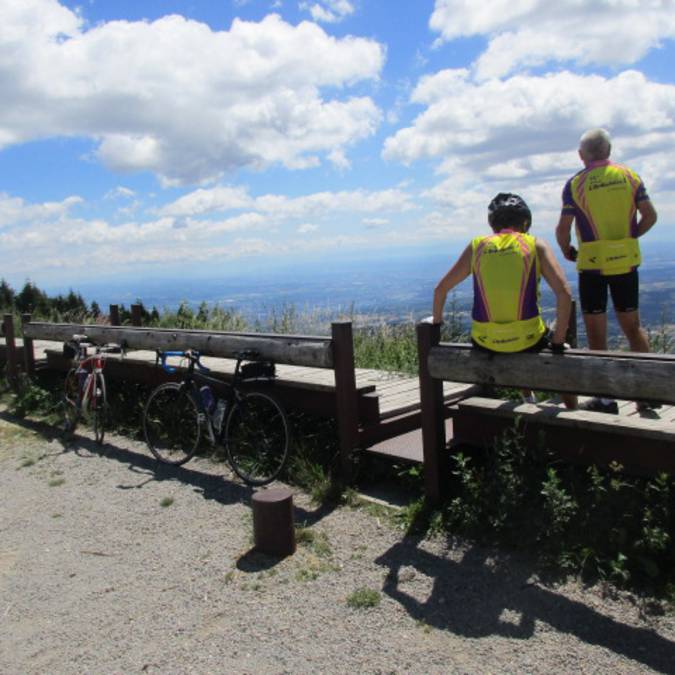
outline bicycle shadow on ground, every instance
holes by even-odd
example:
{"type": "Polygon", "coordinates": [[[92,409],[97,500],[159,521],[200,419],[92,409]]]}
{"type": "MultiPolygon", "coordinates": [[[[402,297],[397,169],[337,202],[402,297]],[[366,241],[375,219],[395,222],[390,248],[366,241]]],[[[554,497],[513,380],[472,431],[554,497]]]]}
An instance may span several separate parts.
{"type": "MultiPolygon", "coordinates": [[[[161,463],[150,455],[123,447],[107,437],[101,445],[91,438],[75,433],[66,441],[61,430],[46,422],[29,418],[19,418],[5,411],[0,411],[0,419],[11,423],[38,434],[50,442],[58,441],[61,448],[60,452],[48,453],[53,455],[69,452],[73,452],[84,459],[91,455],[105,457],[128,465],[129,471],[146,478],[136,483],[117,485],[120,490],[142,489],[147,483],[174,480],[191,485],[206,499],[212,499],[224,505],[244,502],[249,504],[254,492],[253,488],[221,474],[203,472],[190,466],[202,466],[209,458],[195,458],[191,465],[175,466],[161,463]]],[[[338,507],[336,503],[326,503],[310,509],[294,504],[294,514],[295,522],[311,527],[338,507]]],[[[216,468],[219,463],[212,463],[216,468]]],[[[299,492],[300,488],[292,488],[299,492]]]]}
{"type": "Polygon", "coordinates": [[[585,604],[568,598],[532,582],[533,567],[517,557],[473,546],[467,549],[459,561],[448,560],[423,550],[419,547],[420,537],[408,536],[376,559],[376,563],[389,568],[382,591],[396,601],[417,621],[468,638],[495,636],[525,640],[534,636],[536,622],[542,622],[559,632],[573,636],[587,644],[597,645],[660,672],[673,672],[675,643],[649,629],[630,626],[603,614],[585,604]],[[426,576],[432,589],[426,598],[421,599],[412,582],[426,576]]]}

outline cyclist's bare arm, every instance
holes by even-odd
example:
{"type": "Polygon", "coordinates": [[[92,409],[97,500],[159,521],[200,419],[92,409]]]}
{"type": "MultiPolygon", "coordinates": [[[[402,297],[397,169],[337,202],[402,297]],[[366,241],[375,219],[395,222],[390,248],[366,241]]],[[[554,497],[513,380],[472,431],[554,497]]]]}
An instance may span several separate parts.
{"type": "Polygon", "coordinates": [[[442,323],[443,311],[448,292],[454,288],[471,274],[471,268],[472,248],[469,244],[453,266],[437,285],[434,292],[433,309],[433,319],[434,323],[442,323]]]}
{"type": "Polygon", "coordinates": [[[556,238],[563,255],[567,260],[574,261],[574,258],[571,251],[571,230],[574,220],[574,215],[561,214],[556,230],[556,238]]]}
{"type": "Polygon", "coordinates": [[[638,202],[637,207],[640,214],[640,219],[637,226],[638,237],[642,236],[651,229],[657,220],[657,213],[652,203],[649,199],[645,199],[638,202]]]}

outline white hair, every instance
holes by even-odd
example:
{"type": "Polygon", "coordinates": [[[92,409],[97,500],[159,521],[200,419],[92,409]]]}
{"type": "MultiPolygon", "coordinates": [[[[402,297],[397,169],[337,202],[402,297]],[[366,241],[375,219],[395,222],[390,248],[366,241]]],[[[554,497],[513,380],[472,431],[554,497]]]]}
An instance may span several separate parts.
{"type": "Polygon", "coordinates": [[[611,140],[608,131],[602,128],[595,128],[587,131],[581,136],[580,143],[580,150],[587,159],[591,161],[604,160],[609,158],[611,150],[611,140]]]}

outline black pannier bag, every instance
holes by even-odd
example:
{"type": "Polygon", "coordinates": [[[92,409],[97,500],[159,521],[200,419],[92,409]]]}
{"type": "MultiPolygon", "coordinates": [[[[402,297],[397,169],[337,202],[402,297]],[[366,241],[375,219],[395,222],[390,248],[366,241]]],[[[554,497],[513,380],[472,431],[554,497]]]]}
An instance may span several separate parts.
{"type": "Polygon", "coordinates": [[[78,352],[78,349],[76,344],[72,342],[63,342],[63,356],[68,359],[72,359],[76,357],[78,352]]]}
{"type": "Polygon", "coordinates": [[[274,378],[276,374],[274,362],[262,361],[256,361],[240,365],[240,372],[241,378],[245,380],[252,379],[257,379],[264,378],[269,379],[274,378]]]}

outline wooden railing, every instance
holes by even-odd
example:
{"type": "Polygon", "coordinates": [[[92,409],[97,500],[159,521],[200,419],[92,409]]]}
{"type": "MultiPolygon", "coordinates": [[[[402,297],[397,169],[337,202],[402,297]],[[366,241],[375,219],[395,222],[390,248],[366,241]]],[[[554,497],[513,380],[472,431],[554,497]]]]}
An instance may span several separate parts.
{"type": "MultiPolygon", "coordinates": [[[[442,381],[464,382],[492,386],[532,389],[558,393],[600,396],[636,401],[653,401],[675,405],[675,355],[588,351],[571,349],[559,354],[546,350],[536,353],[494,354],[463,344],[440,343],[440,325],[419,324],[417,328],[426,491],[431,500],[438,500],[445,490],[449,471],[449,453],[446,448],[445,419],[450,413],[443,408],[442,381]]],[[[577,438],[583,438],[583,429],[588,420],[579,420],[576,429],[577,438]]],[[[561,410],[557,417],[571,420],[574,413],[561,410]]],[[[621,421],[615,416],[600,416],[609,423],[621,421]]],[[[509,404],[502,402],[500,413],[505,418],[509,404]]],[[[675,435],[670,449],[675,452],[675,435]]],[[[472,420],[479,424],[479,415],[472,420]]],[[[645,438],[652,436],[645,429],[645,438]]]]}
{"type": "MultiPolygon", "coordinates": [[[[350,479],[353,453],[358,443],[359,426],[352,329],[351,322],[333,322],[330,337],[318,336],[247,333],[166,328],[147,328],[136,326],[34,322],[29,315],[22,316],[23,349],[18,349],[15,343],[13,316],[6,313],[3,323],[8,379],[16,384],[19,368],[32,375],[34,368],[33,340],[64,342],[76,334],[81,334],[98,344],[113,343],[121,345],[130,350],[175,350],[196,349],[206,356],[233,358],[241,351],[250,350],[257,352],[261,359],[271,360],[276,363],[333,370],[335,381],[334,404],[339,436],[342,476],[345,481],[350,479]]],[[[140,324],[140,306],[136,305],[132,307],[132,323],[140,324]]],[[[112,320],[119,322],[117,307],[113,305],[109,314],[112,320]]]]}

